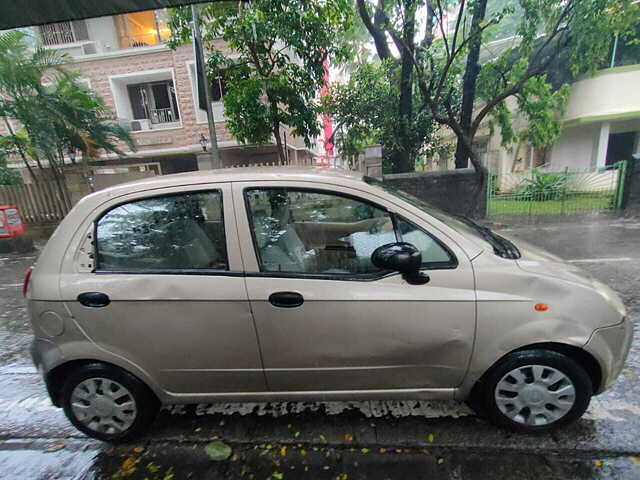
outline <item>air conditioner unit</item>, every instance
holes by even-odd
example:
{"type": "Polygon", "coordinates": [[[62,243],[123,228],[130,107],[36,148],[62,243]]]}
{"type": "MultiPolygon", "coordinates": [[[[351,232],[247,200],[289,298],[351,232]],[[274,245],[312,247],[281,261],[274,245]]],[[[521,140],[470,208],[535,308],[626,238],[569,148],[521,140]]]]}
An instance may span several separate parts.
{"type": "Polygon", "coordinates": [[[131,123],[131,127],[132,131],[134,131],[149,130],[151,126],[151,123],[149,119],[140,119],[136,120],[132,120],[131,123]]]}

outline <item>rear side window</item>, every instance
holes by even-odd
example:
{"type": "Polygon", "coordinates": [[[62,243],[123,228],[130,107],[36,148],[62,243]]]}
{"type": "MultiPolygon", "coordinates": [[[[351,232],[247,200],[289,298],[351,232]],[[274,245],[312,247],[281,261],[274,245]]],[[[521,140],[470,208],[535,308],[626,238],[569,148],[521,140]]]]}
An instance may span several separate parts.
{"type": "Polygon", "coordinates": [[[122,204],[110,210],[97,221],[96,227],[97,271],[145,272],[172,271],[207,269],[228,270],[228,265],[222,205],[222,193],[218,191],[206,191],[154,197],[122,204]]]}

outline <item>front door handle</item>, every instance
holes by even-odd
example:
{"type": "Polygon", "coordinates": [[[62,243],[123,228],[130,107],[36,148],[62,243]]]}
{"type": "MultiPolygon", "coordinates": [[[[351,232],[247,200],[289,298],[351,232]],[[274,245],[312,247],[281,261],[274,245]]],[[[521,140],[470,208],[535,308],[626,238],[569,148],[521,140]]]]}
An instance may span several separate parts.
{"type": "Polygon", "coordinates": [[[288,292],[275,292],[269,296],[269,302],[273,305],[277,307],[286,308],[292,308],[300,306],[304,303],[304,299],[302,295],[296,292],[288,292]]]}
{"type": "Polygon", "coordinates": [[[86,292],[78,295],[77,300],[84,306],[97,308],[107,306],[110,302],[108,295],[100,292],[86,292]]]}

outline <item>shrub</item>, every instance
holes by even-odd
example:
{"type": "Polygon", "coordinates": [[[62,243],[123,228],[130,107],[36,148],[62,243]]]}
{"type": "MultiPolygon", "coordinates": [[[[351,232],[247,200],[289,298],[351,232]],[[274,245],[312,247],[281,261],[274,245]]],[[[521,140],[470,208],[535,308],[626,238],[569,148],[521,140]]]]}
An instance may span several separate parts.
{"type": "Polygon", "coordinates": [[[563,173],[546,173],[534,169],[532,172],[532,177],[524,179],[520,186],[514,192],[519,200],[530,200],[539,201],[560,199],[566,192],[568,184],[568,176],[563,173]]]}

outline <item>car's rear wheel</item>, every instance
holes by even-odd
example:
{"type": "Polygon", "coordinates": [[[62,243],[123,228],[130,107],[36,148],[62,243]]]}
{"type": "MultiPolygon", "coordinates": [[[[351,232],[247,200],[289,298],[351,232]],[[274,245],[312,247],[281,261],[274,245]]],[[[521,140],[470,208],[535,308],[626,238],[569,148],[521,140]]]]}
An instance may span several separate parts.
{"type": "Polygon", "coordinates": [[[520,432],[538,432],[549,431],[572,422],[581,417],[588,407],[593,391],[591,379],[583,367],[570,357],[557,352],[545,350],[528,350],[511,353],[501,360],[486,376],[481,396],[488,418],[495,424],[520,432]]]}
{"type": "Polygon", "coordinates": [[[133,375],[114,366],[98,363],[94,363],[81,366],[72,372],[66,380],[62,389],[62,402],[65,413],[74,426],[87,435],[104,441],[115,442],[126,441],[140,434],[153,422],[159,407],[159,403],[156,397],[143,382],[133,375]]]}

